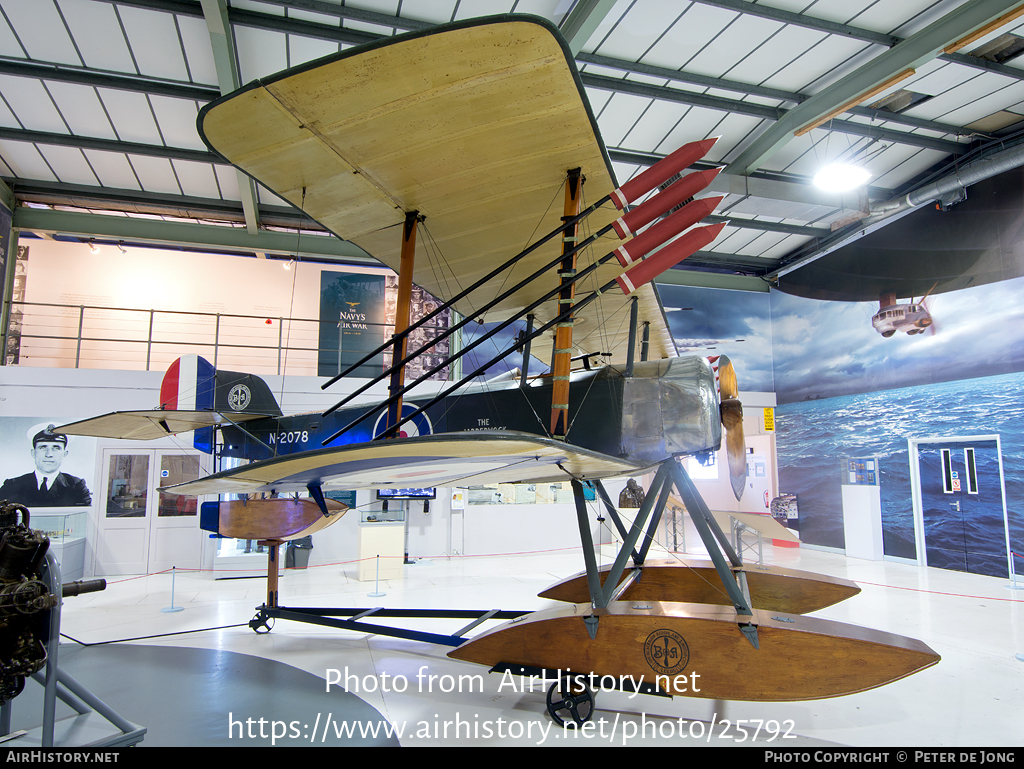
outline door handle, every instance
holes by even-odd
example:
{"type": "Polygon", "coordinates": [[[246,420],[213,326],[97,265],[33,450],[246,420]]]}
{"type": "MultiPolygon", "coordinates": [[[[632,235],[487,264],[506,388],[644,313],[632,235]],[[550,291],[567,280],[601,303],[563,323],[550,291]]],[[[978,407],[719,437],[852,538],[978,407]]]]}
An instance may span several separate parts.
{"type": "Polygon", "coordinates": [[[962,511],[961,510],[960,505],[960,500],[952,502],[949,503],[951,508],[958,512],[962,511]]]}

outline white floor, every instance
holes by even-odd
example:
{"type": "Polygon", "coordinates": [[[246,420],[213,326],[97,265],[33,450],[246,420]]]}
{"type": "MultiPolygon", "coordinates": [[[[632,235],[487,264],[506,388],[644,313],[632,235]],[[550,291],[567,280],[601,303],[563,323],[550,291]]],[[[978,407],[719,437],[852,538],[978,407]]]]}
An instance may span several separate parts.
{"type": "MultiPolygon", "coordinates": [[[[258,635],[245,626],[136,642],[221,649],[277,660],[327,679],[329,669],[359,677],[362,698],[403,730],[401,745],[488,744],[544,745],[736,744],[741,736],[734,726],[723,735],[721,720],[746,721],[748,746],[760,721],[757,746],[999,747],[1024,745],[1024,660],[1024,590],[1010,590],[1006,580],[884,562],[863,561],[809,549],[775,549],[765,547],[765,562],[849,578],[862,585],[862,593],[817,615],[921,639],[943,657],[937,666],[873,691],[830,700],[776,704],[729,702],[599,692],[594,725],[589,733],[562,733],[545,713],[545,691],[520,692],[483,668],[446,659],[444,647],[280,621],[270,634],[258,635]],[[406,676],[406,692],[379,691],[382,679],[392,688],[396,676],[406,676]],[[483,692],[470,685],[468,675],[483,681],[483,692]]],[[[358,606],[535,609],[553,605],[535,596],[544,587],[583,568],[580,552],[566,551],[541,555],[427,559],[405,567],[405,578],[380,584],[387,596],[371,599],[373,584],[356,582],[354,563],[289,572],[281,582],[282,606],[358,606]]],[[[171,576],[165,575],[110,581],[106,591],[65,600],[62,632],[85,643],[246,623],[265,596],[261,580],[214,581],[210,574],[177,574],[175,600],[185,611],[161,613],[171,602],[171,576]]],[[[416,624],[419,628],[452,634],[465,623],[459,619],[416,624]]]]}

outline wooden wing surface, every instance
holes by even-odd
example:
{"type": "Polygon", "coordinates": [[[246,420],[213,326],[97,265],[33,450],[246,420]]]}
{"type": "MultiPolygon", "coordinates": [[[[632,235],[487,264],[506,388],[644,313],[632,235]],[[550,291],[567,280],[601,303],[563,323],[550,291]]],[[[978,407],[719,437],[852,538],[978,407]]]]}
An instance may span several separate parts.
{"type": "MultiPolygon", "coordinates": [[[[584,205],[603,197],[615,187],[610,165],[569,51],[555,29],[540,18],[505,16],[439,27],[348,50],[249,85],[205,107],[200,116],[200,133],[213,150],[345,240],[350,240],[396,271],[400,261],[401,226],[408,210],[426,216],[418,236],[414,283],[446,300],[560,224],[563,182],[568,169],[579,167],[585,176],[584,205]]],[[[615,291],[584,310],[576,338],[581,351],[612,351],[617,362],[626,359],[629,299],[615,291]]],[[[557,256],[561,245],[558,237],[520,262],[508,278],[501,277],[455,306],[460,313],[473,317],[484,303],[557,256]]],[[[639,291],[641,320],[651,323],[651,357],[674,355],[674,348],[656,291],[648,285],[639,291]]],[[[554,272],[516,293],[487,315],[486,320],[505,319],[552,289],[558,281],[554,272]]],[[[584,294],[614,278],[621,270],[613,260],[577,289],[584,294]]],[[[587,219],[581,234],[591,234],[618,216],[609,203],[587,219]]],[[[613,235],[580,256],[580,268],[621,244],[613,235]]],[[[536,312],[541,321],[555,316],[558,305],[551,300],[536,312]]]]}

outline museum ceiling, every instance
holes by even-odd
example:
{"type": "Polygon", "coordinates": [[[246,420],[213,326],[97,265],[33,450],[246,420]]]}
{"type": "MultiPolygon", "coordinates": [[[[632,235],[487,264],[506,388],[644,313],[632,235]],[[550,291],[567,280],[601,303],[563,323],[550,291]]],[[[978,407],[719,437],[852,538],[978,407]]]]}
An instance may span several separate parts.
{"type": "Polygon", "coordinates": [[[302,255],[333,260],[359,260],[361,252],[321,233],[314,222],[210,153],[195,130],[201,106],[245,83],[366,42],[477,16],[522,12],[546,18],[564,31],[620,183],[687,141],[721,136],[700,167],[725,166],[710,192],[727,195],[712,221],[729,220],[719,239],[675,270],[679,283],[707,272],[735,280],[775,279],[896,221],[916,205],[955,205],[964,187],[1024,161],[1024,0],[772,0],[768,3],[734,0],[355,0],[341,4],[324,0],[32,0],[0,0],[0,176],[19,203],[14,226],[41,236],[117,242],[175,242],[271,256],[296,248],[296,228],[303,229],[302,255]],[[871,172],[867,187],[844,193],[821,190],[812,180],[830,162],[847,162],[871,172]]]}

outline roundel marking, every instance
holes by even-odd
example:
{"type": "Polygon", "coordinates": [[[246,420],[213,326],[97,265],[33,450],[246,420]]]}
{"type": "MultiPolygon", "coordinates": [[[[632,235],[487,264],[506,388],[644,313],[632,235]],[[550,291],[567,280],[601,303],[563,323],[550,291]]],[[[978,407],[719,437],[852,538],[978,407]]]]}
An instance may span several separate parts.
{"type": "MultiPolygon", "coordinates": [[[[432,433],[432,425],[425,412],[416,416],[410,421],[405,423],[400,430],[400,437],[413,437],[421,435],[428,435],[432,433]]],[[[386,431],[387,419],[387,412],[383,412],[376,420],[373,431],[373,437],[377,437],[386,431]]],[[[406,418],[418,410],[418,406],[411,403],[402,403],[402,418],[406,418]]]]}
{"type": "Polygon", "coordinates": [[[244,411],[251,402],[251,392],[247,385],[241,384],[236,384],[230,390],[228,396],[228,404],[233,411],[244,411]]]}
{"type": "Polygon", "coordinates": [[[664,675],[674,675],[685,668],[689,660],[689,652],[688,645],[680,634],[670,629],[663,628],[654,631],[648,636],[644,644],[644,656],[650,667],[658,673],[664,675]]]}

